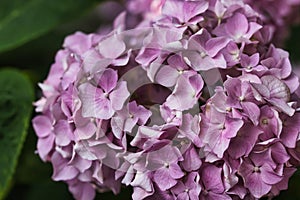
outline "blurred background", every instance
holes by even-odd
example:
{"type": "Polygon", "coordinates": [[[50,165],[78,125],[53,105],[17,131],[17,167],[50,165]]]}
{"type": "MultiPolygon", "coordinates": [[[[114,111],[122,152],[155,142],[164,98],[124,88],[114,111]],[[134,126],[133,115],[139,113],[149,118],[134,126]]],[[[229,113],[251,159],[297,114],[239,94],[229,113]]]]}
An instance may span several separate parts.
{"type": "MultiPolygon", "coordinates": [[[[118,13],[124,9],[121,2],[107,2],[99,0],[53,0],[49,1],[43,0],[0,0],[0,68],[11,68],[15,69],[29,77],[30,83],[34,89],[34,100],[37,100],[41,95],[37,83],[43,81],[46,77],[51,65],[54,61],[55,54],[62,46],[64,38],[68,35],[78,31],[89,33],[97,31],[104,31],[109,29],[112,21],[118,13]]],[[[61,182],[55,182],[51,180],[52,170],[51,164],[47,163],[43,163],[35,153],[37,138],[30,124],[19,156],[17,156],[17,165],[4,199],[11,200],[20,200],[61,199],[65,200],[73,198],[68,191],[67,185],[61,182]]],[[[290,37],[284,46],[285,50],[289,51],[294,66],[300,66],[300,26],[293,26],[290,37]]],[[[290,181],[289,186],[289,190],[283,192],[275,199],[300,199],[300,171],[298,170],[290,181]]],[[[117,197],[111,193],[97,194],[96,199],[106,200],[115,199],[119,199],[124,200],[131,199],[131,189],[125,187],[117,197]]],[[[5,169],[0,163],[0,171],[5,169]]],[[[36,114],[33,111],[30,119],[36,114]]],[[[0,113],[3,111],[0,105],[0,113]]],[[[0,153],[4,155],[5,151],[0,153]]]]}

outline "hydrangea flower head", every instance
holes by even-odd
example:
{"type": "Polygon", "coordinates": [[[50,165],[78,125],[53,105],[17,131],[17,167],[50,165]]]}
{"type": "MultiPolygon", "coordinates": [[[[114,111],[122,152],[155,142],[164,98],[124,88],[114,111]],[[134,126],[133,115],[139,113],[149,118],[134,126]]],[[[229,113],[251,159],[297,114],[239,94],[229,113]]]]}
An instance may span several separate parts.
{"type": "MultiPolygon", "coordinates": [[[[271,41],[277,45],[283,46],[290,33],[290,30],[292,26],[300,24],[300,0],[262,0],[258,1],[254,0],[243,0],[243,3],[248,4],[259,16],[259,20],[264,26],[260,32],[256,33],[256,37],[263,43],[268,43],[271,41]]],[[[241,5],[240,1],[231,0],[223,1],[199,1],[196,3],[192,1],[186,2],[181,2],[179,1],[175,3],[162,0],[149,0],[145,1],[137,0],[128,0],[127,4],[128,12],[136,18],[135,22],[141,22],[140,18],[144,19],[141,24],[145,24],[145,21],[149,22],[149,20],[157,18],[162,11],[174,13],[173,14],[178,24],[182,25],[187,22],[178,19],[183,19],[183,15],[189,15],[191,22],[196,19],[197,12],[202,10],[198,8],[203,4],[209,6],[213,6],[213,11],[216,16],[220,22],[227,14],[227,6],[235,4],[241,5]],[[186,7],[190,4],[194,4],[194,6],[186,7]],[[167,9],[163,10],[162,6],[167,7],[167,9]],[[180,10],[182,7],[185,11],[180,10]]],[[[239,19],[235,25],[239,25],[237,29],[233,28],[228,32],[243,31],[240,27],[245,27],[246,22],[244,17],[238,14],[234,18],[239,19]]],[[[232,20],[233,24],[234,20],[232,20]]]]}
{"type": "Polygon", "coordinates": [[[150,199],[253,199],[278,195],[281,190],[287,189],[288,180],[300,164],[299,147],[300,123],[292,123],[300,120],[299,107],[296,92],[299,87],[299,80],[292,70],[287,52],[274,46],[259,36],[263,35],[265,25],[262,16],[241,0],[202,0],[192,1],[163,0],[159,1],[131,2],[129,6],[145,5],[135,12],[147,17],[133,29],[128,29],[132,13],[121,13],[115,22],[115,28],[108,35],[75,33],[65,39],[64,48],[58,52],[47,78],[40,86],[43,91],[43,97],[35,103],[38,114],[33,120],[33,126],[38,137],[37,152],[43,161],[51,162],[53,166],[53,180],[66,182],[75,199],[94,199],[96,191],[103,192],[109,190],[116,194],[120,192],[122,186],[133,187],[133,200],[150,199]],[[148,14],[154,10],[156,15],[148,14]]]}

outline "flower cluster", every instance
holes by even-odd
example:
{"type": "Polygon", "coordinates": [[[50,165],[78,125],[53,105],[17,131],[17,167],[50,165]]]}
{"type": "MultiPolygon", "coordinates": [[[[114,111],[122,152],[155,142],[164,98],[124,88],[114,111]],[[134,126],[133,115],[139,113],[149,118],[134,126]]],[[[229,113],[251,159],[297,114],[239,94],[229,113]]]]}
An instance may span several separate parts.
{"type": "Polygon", "coordinates": [[[278,195],[281,190],[287,189],[288,181],[300,163],[300,118],[298,96],[299,80],[292,70],[287,52],[272,45],[265,33],[269,31],[262,22],[261,16],[247,4],[238,0],[206,0],[188,1],[167,0],[163,1],[145,1],[145,7],[139,7],[142,12],[151,8],[153,13],[134,29],[126,30],[130,14],[122,13],[115,21],[115,29],[107,35],[75,33],[65,39],[64,49],[59,51],[47,78],[40,86],[43,91],[43,97],[35,103],[36,111],[42,113],[33,119],[33,126],[38,137],[37,151],[43,161],[51,162],[53,166],[53,180],[67,182],[70,191],[76,199],[94,199],[96,190],[102,192],[108,190],[119,193],[122,185],[134,188],[132,198],[136,200],[147,199],[257,199],[265,196],[272,197],[278,195]]]}
{"type": "MultiPolygon", "coordinates": [[[[269,42],[271,41],[277,45],[283,45],[288,36],[292,25],[300,24],[300,0],[262,0],[258,1],[254,0],[243,0],[243,2],[250,5],[253,10],[259,14],[260,22],[264,24],[260,34],[263,34],[264,38],[263,42],[269,42]]],[[[140,22],[142,18],[142,24],[146,21],[154,19],[161,14],[163,3],[164,5],[165,0],[128,0],[127,5],[128,12],[137,18],[134,20],[140,22]]],[[[209,1],[210,4],[216,4],[216,12],[217,16],[222,18],[225,10],[221,6],[219,7],[220,4],[213,1],[209,1]]],[[[223,4],[230,3],[236,3],[239,1],[232,0],[222,2],[223,4]]]]}
{"type": "Polygon", "coordinates": [[[279,45],[282,45],[289,35],[290,30],[291,26],[300,23],[300,0],[270,0],[272,1],[266,0],[259,1],[251,0],[243,0],[247,3],[255,10],[261,14],[261,17],[264,23],[269,25],[273,30],[273,39],[272,41],[279,45]]]}

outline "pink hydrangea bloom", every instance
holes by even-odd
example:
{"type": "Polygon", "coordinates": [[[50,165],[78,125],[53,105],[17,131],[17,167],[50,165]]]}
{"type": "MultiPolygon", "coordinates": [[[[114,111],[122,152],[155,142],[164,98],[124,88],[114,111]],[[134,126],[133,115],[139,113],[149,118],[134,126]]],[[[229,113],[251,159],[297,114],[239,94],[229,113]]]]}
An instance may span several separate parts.
{"type": "Polygon", "coordinates": [[[266,0],[259,1],[253,0],[244,0],[244,2],[249,4],[254,10],[258,12],[261,16],[262,21],[267,25],[273,35],[272,41],[279,45],[280,44],[282,45],[285,40],[289,35],[290,29],[292,25],[300,24],[300,0],[274,0],[270,1],[266,0]]]}
{"type": "Polygon", "coordinates": [[[37,152],[43,161],[53,163],[53,180],[66,182],[74,198],[87,200],[95,197],[96,191],[103,192],[109,190],[116,194],[120,192],[122,185],[133,188],[132,198],[136,200],[147,199],[225,199],[273,197],[286,188],[289,179],[300,164],[300,120],[298,95],[299,80],[292,70],[287,52],[274,46],[262,37],[256,37],[264,34],[265,26],[262,16],[241,0],[202,0],[192,1],[167,0],[163,1],[130,2],[129,6],[130,13],[122,12],[115,22],[115,28],[108,35],[75,33],[65,39],[64,49],[59,51],[46,79],[40,86],[44,94],[36,104],[36,111],[40,113],[33,119],[32,123],[38,137],[37,152]],[[135,29],[127,29],[135,5],[141,5],[135,13],[147,16],[135,29]],[[147,15],[153,8],[156,15],[147,15]]]}
{"type": "MultiPolygon", "coordinates": [[[[243,0],[243,2],[251,6],[251,7],[259,16],[261,22],[264,26],[260,32],[256,33],[256,37],[260,39],[262,43],[267,43],[272,42],[278,45],[282,46],[289,35],[292,26],[300,24],[300,0],[243,0]]],[[[142,25],[147,21],[158,18],[163,11],[167,12],[171,11],[171,13],[175,15],[177,25],[183,25],[184,20],[189,20],[192,22],[197,19],[196,12],[202,11],[197,6],[201,6],[202,3],[210,6],[220,21],[227,15],[227,5],[237,4],[241,5],[240,1],[231,0],[225,1],[199,1],[196,3],[192,1],[187,2],[171,3],[165,0],[149,0],[145,1],[137,0],[128,0],[127,5],[128,11],[133,15],[137,22],[141,22],[142,25]],[[187,11],[186,4],[194,4],[194,6],[190,6],[187,11]],[[144,19],[142,22],[138,19],[140,16],[144,19]],[[162,10],[163,6],[168,8],[168,10],[162,10]],[[181,8],[185,9],[185,12],[180,11],[181,8]],[[186,14],[179,14],[181,13],[188,13],[186,14]],[[189,19],[185,16],[191,17],[189,19]]],[[[235,17],[240,19],[236,26],[243,26],[247,24],[246,20],[242,15],[238,14],[235,17]]],[[[237,29],[229,29],[228,34],[232,34],[237,31],[241,33],[246,30],[239,28],[237,29]]],[[[192,29],[195,26],[191,26],[192,29]]]]}

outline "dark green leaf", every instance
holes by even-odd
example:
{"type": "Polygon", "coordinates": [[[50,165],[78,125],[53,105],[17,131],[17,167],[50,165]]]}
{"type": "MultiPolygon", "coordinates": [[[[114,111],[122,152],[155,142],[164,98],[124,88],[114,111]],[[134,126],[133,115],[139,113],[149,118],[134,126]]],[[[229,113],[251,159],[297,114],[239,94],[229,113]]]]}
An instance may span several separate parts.
{"type": "Polygon", "coordinates": [[[0,52],[16,47],[23,44],[28,41],[37,37],[53,28],[61,22],[76,16],[80,15],[94,4],[94,0],[25,0],[0,0],[0,52]]]}
{"type": "Polygon", "coordinates": [[[0,199],[2,199],[7,191],[9,186],[16,167],[19,155],[21,151],[24,140],[25,140],[27,127],[28,127],[32,109],[33,93],[32,86],[30,82],[24,75],[19,72],[15,70],[9,69],[2,69],[0,72],[0,153],[0,199]]]}

